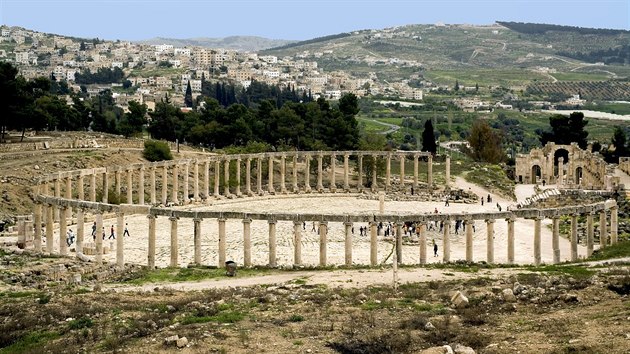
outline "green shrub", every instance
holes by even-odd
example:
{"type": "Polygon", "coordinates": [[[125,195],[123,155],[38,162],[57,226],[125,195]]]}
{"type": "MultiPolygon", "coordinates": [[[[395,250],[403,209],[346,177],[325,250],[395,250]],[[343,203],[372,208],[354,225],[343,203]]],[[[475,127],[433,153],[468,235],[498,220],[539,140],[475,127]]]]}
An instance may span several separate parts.
{"type": "Polygon", "coordinates": [[[173,158],[171,153],[170,148],[167,143],[159,141],[153,140],[146,140],[144,143],[143,157],[151,162],[167,160],[172,160],[173,158]]]}

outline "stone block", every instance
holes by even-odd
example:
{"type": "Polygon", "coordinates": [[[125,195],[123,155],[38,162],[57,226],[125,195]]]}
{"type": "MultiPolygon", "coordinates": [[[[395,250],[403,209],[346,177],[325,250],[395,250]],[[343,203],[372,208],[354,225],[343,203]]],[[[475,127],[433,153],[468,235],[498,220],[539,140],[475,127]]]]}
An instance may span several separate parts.
{"type": "Polygon", "coordinates": [[[458,291],[452,296],[451,301],[456,308],[464,308],[468,306],[469,300],[462,292],[458,291]]]}

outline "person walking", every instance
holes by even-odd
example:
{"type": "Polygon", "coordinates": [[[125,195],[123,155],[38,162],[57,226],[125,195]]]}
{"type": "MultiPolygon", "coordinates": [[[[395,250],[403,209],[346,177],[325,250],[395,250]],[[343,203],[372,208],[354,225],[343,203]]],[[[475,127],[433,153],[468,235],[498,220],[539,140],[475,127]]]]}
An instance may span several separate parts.
{"type": "Polygon", "coordinates": [[[110,235],[108,239],[116,239],[114,231],[114,227],[112,224],[110,230],[110,235]]]}
{"type": "Polygon", "coordinates": [[[433,239],[433,243],[434,257],[437,257],[438,255],[438,246],[436,242],[435,243],[435,239],[433,239]]]}
{"type": "Polygon", "coordinates": [[[96,222],[94,222],[92,226],[92,235],[94,239],[96,235],[96,222]]]}
{"type": "Polygon", "coordinates": [[[130,234],[128,230],[128,225],[126,222],[125,226],[123,236],[130,236],[130,234]]]}

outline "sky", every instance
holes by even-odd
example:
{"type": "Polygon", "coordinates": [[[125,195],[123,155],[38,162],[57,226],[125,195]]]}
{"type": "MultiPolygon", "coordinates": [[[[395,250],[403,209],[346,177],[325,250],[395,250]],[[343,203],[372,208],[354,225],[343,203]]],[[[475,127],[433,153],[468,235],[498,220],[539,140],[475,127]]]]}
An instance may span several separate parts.
{"type": "Polygon", "coordinates": [[[211,37],[224,37],[234,35],[252,35],[276,39],[302,40],[361,29],[376,29],[409,24],[433,24],[439,22],[450,24],[491,24],[497,21],[507,21],[545,23],[587,27],[621,29],[630,30],[630,0],[428,0],[252,0],[59,0],[0,0],[0,24],[23,27],[37,31],[86,38],[98,38],[112,40],[139,40],[157,37],[180,38],[211,37]]]}

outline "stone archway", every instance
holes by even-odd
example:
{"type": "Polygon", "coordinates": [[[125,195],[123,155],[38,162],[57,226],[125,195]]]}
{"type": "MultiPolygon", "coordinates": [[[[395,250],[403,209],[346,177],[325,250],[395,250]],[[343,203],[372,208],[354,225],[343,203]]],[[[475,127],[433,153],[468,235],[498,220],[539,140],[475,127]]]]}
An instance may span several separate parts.
{"type": "Polygon", "coordinates": [[[565,174],[565,169],[569,162],[569,151],[563,148],[559,148],[554,151],[554,159],[553,174],[558,182],[560,184],[565,174]],[[562,157],[562,163],[559,162],[562,157]],[[562,171],[559,169],[562,168],[562,171]]]}
{"type": "Polygon", "coordinates": [[[538,181],[538,180],[542,178],[542,170],[540,166],[535,164],[535,165],[532,166],[531,173],[531,182],[532,184],[536,184],[538,181]]]}

